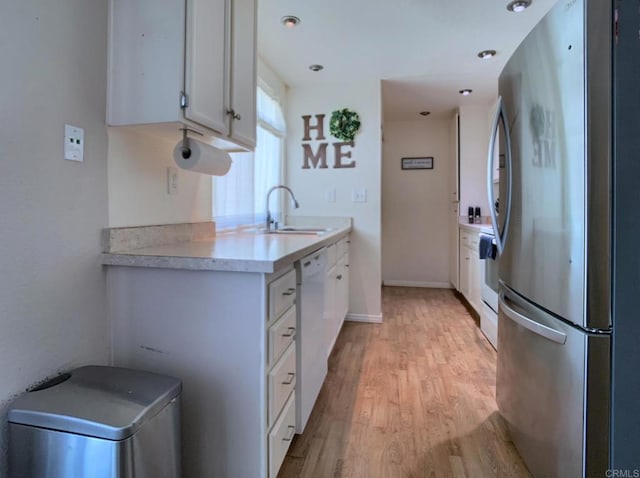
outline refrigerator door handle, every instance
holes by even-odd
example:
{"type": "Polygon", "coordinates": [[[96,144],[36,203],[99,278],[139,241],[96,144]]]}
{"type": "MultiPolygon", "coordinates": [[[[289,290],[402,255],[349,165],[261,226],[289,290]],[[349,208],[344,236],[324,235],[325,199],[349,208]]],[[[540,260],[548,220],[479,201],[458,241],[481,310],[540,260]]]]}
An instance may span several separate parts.
{"type": "Polygon", "coordinates": [[[567,335],[550,327],[541,324],[532,320],[517,312],[506,304],[510,301],[502,293],[500,296],[501,301],[500,305],[504,313],[512,320],[523,327],[534,333],[547,339],[562,345],[566,344],[567,335]]]}
{"type": "Polygon", "coordinates": [[[512,168],[511,145],[510,136],[506,112],[502,98],[500,96],[497,101],[496,110],[492,125],[487,162],[487,190],[489,203],[489,207],[496,244],[499,253],[502,254],[507,237],[509,227],[512,193],[512,168]],[[498,225],[496,212],[493,206],[494,202],[493,185],[493,162],[497,136],[500,123],[502,119],[506,147],[505,156],[505,170],[507,174],[507,191],[506,206],[504,212],[505,216],[504,226],[501,234],[498,225]]]}

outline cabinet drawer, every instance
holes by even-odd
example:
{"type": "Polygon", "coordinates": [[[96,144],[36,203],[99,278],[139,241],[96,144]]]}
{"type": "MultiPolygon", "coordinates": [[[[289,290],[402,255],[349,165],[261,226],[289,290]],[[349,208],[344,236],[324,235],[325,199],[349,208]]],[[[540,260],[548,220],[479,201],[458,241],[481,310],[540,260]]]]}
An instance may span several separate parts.
{"type": "Polygon", "coordinates": [[[296,294],[296,275],[295,270],[292,270],[283,276],[269,284],[269,319],[272,320],[277,318],[295,302],[296,294]]]}
{"type": "Polygon", "coordinates": [[[285,406],[282,414],[269,434],[269,478],[276,478],[281,465],[293,438],[295,430],[295,392],[291,394],[285,406]]]}
{"type": "Polygon", "coordinates": [[[337,242],[337,257],[339,258],[348,252],[349,248],[349,244],[350,242],[349,237],[346,237],[337,242]]]}
{"type": "Polygon", "coordinates": [[[285,402],[295,387],[296,379],[296,366],[295,341],[288,348],[280,359],[268,374],[268,425],[271,426],[278,416],[285,402]]]}
{"type": "Polygon", "coordinates": [[[290,307],[278,321],[270,327],[269,331],[268,348],[268,363],[273,364],[282,354],[286,350],[290,343],[294,341],[296,329],[296,305],[290,307]]]}

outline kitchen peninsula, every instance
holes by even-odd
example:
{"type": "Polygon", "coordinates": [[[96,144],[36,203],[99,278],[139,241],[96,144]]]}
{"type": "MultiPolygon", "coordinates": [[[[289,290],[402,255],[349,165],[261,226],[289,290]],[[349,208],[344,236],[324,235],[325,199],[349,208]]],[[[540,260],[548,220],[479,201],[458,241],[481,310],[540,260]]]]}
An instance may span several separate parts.
{"type": "MultiPolygon", "coordinates": [[[[113,364],[173,375],[183,380],[182,430],[183,476],[238,476],[275,477],[295,431],[296,385],[301,379],[296,369],[300,312],[299,271],[301,259],[324,248],[329,251],[327,269],[334,263],[338,264],[336,250],[346,250],[352,220],[345,218],[326,218],[319,232],[310,231],[311,225],[303,220],[293,232],[265,234],[258,228],[216,233],[212,223],[107,229],[103,264],[107,265],[108,296],[113,338],[113,364]]],[[[331,304],[332,296],[324,300],[328,311],[340,310],[331,304]]]]}

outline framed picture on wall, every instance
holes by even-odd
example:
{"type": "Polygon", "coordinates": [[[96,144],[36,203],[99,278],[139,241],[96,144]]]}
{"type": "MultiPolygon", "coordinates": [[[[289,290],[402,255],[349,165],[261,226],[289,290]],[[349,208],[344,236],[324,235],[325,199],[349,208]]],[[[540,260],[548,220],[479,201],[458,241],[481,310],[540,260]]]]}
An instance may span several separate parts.
{"type": "Polygon", "coordinates": [[[429,169],[433,169],[434,157],[407,157],[405,158],[401,158],[401,169],[404,170],[429,169]]]}

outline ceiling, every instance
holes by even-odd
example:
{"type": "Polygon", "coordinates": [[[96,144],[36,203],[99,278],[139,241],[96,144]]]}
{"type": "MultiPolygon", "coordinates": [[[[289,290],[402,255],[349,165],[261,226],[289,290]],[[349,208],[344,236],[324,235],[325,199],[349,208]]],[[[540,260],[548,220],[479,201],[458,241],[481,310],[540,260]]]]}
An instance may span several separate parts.
{"type": "Polygon", "coordinates": [[[520,14],[506,11],[507,0],[322,0],[311,1],[290,0],[259,0],[258,33],[258,49],[260,57],[290,86],[352,82],[382,78],[383,113],[385,121],[420,119],[419,112],[426,110],[432,113],[430,117],[444,117],[459,105],[467,103],[488,103],[497,93],[497,77],[511,54],[527,34],[557,0],[533,0],[532,6],[520,14]],[[302,20],[296,28],[285,28],[279,19],[292,14],[302,20]],[[497,50],[496,58],[480,60],[476,53],[486,49],[497,50]],[[323,64],[324,70],[314,73],[307,68],[312,64],[323,64]],[[473,94],[467,97],[460,96],[458,90],[472,88],[473,94]]]}

